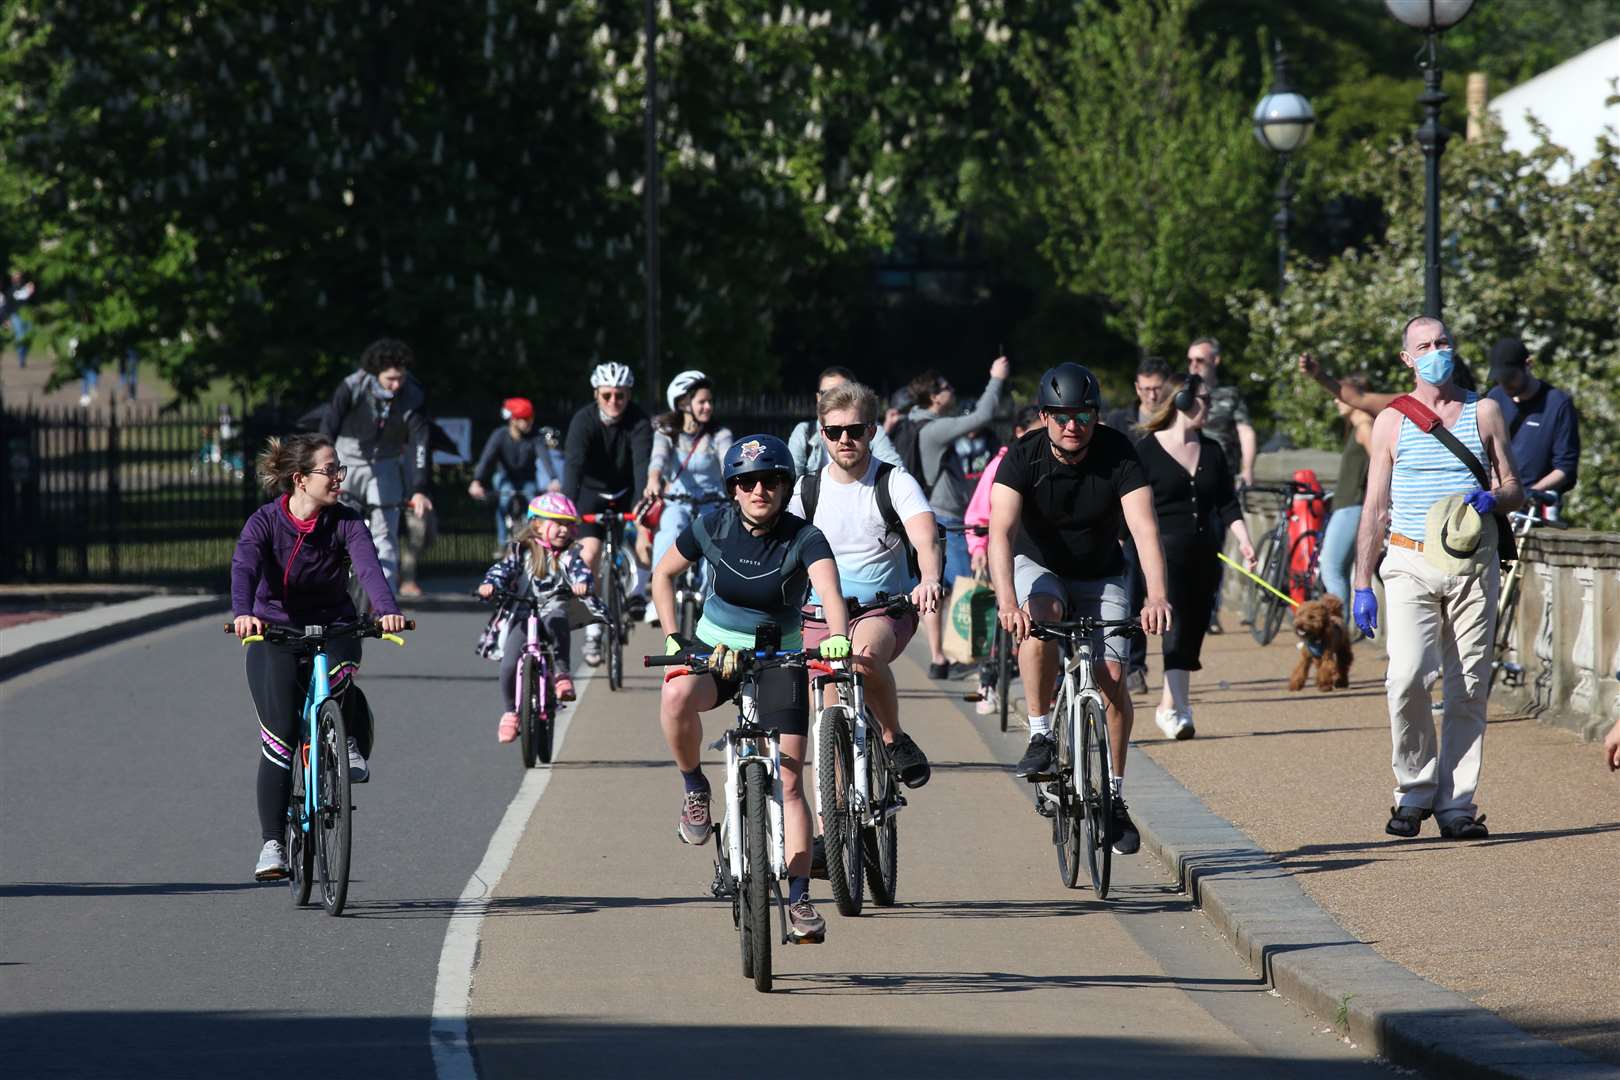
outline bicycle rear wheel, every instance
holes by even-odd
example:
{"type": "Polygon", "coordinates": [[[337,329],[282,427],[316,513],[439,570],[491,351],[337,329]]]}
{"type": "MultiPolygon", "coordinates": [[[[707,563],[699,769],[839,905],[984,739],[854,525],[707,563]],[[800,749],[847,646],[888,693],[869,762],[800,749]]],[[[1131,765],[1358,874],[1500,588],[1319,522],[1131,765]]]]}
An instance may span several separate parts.
{"type": "Polygon", "coordinates": [[[1112,790],[1109,779],[1110,761],[1109,735],[1103,712],[1092,699],[1081,702],[1079,721],[1081,745],[1079,795],[1084,818],[1084,846],[1093,889],[1099,899],[1107,899],[1110,882],[1112,846],[1108,836],[1112,815],[1112,790]]]}
{"type": "Polygon", "coordinates": [[[623,673],[624,599],[616,569],[610,575],[607,590],[607,613],[606,640],[609,681],[610,690],[616,691],[622,688],[623,673]]]}
{"type": "Polygon", "coordinates": [[[898,817],[892,811],[897,798],[896,778],[887,750],[880,737],[874,734],[870,740],[872,751],[868,757],[870,797],[873,805],[884,817],[880,824],[869,826],[863,831],[867,883],[874,903],[881,907],[891,906],[896,902],[898,867],[898,817]]]}
{"type": "Polygon", "coordinates": [[[309,756],[309,742],[301,737],[290,767],[292,777],[284,842],[289,868],[289,881],[295,906],[308,904],[314,875],[315,835],[303,831],[304,797],[307,781],[306,768],[309,756]]]}
{"type": "Polygon", "coordinates": [[[522,761],[525,768],[533,768],[536,762],[538,749],[538,674],[535,659],[532,655],[524,655],[520,662],[520,677],[518,691],[519,724],[522,761]]]}
{"type": "MultiPolygon", "coordinates": [[[[1271,605],[1281,603],[1252,579],[1246,579],[1247,600],[1245,614],[1252,635],[1259,644],[1269,644],[1270,638],[1263,627],[1271,605]]],[[[1255,572],[1261,580],[1270,581],[1273,563],[1281,558],[1276,532],[1272,531],[1262,537],[1257,553],[1255,572]]]]}
{"type": "Polygon", "coordinates": [[[345,905],[349,882],[352,830],[347,735],[341,708],[334,699],[322,703],[318,718],[316,755],[318,864],[323,905],[330,915],[340,915],[345,905]]]}
{"type": "Polygon", "coordinates": [[[1493,647],[1493,656],[1489,680],[1489,689],[1494,689],[1514,644],[1514,630],[1518,603],[1519,581],[1519,569],[1515,567],[1506,573],[1498,604],[1498,621],[1493,647]]]}
{"type": "Polygon", "coordinates": [[[1281,544],[1275,550],[1270,572],[1265,575],[1267,581],[1281,596],[1268,593],[1269,605],[1264,611],[1262,619],[1255,627],[1262,645],[1268,644],[1275,638],[1281,627],[1284,616],[1293,607],[1288,601],[1282,598],[1291,594],[1292,575],[1291,562],[1293,547],[1288,547],[1286,552],[1281,544]]]}
{"type": "Polygon", "coordinates": [[[839,912],[845,916],[859,916],[863,905],[863,851],[860,820],[852,798],[855,787],[852,735],[849,722],[842,707],[823,712],[819,728],[819,744],[816,748],[818,804],[822,809],[822,824],[828,884],[839,912]]]}
{"type": "Polygon", "coordinates": [[[1011,637],[998,621],[995,633],[994,646],[997,659],[997,679],[996,683],[1000,730],[1005,733],[1008,729],[1009,695],[1012,669],[1015,659],[1011,637]]]}
{"type": "Polygon", "coordinates": [[[744,765],[744,841],[747,859],[741,891],[743,903],[742,924],[747,944],[747,962],[757,991],[768,992],[772,989],[771,920],[771,882],[773,875],[767,824],[768,778],[764,763],[752,761],[744,765]]]}
{"type": "Polygon", "coordinates": [[[1048,788],[1053,808],[1052,823],[1053,835],[1061,881],[1066,888],[1076,888],[1082,859],[1082,821],[1084,814],[1080,801],[1076,796],[1078,717],[1065,679],[1052,712],[1058,752],[1057,778],[1048,788]]]}

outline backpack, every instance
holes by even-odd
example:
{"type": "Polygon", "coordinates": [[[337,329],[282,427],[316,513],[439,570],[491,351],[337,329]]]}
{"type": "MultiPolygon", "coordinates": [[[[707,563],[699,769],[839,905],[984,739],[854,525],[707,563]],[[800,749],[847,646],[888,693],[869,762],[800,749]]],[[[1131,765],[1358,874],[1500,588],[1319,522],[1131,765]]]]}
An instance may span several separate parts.
{"type": "MultiPolygon", "coordinates": [[[[920,568],[915,550],[894,505],[887,478],[897,466],[884,462],[879,462],[874,480],[876,502],[885,526],[885,536],[896,535],[905,547],[908,571],[914,581],[920,578],[920,568]]],[[[820,472],[805,474],[800,482],[799,495],[805,520],[813,525],[819,496],[820,472]]]]}
{"type": "Polygon", "coordinates": [[[926,494],[934,481],[925,478],[920,440],[920,431],[925,421],[918,421],[907,417],[901,419],[889,433],[890,440],[901,460],[902,466],[916,478],[926,494]]]}
{"type": "MultiPolygon", "coordinates": [[[[734,505],[719,513],[694,517],[691,527],[704,557],[714,566],[722,562],[721,543],[730,536],[739,514],[734,505]]],[[[803,595],[792,597],[786,596],[787,583],[801,570],[806,569],[803,551],[807,530],[800,530],[786,552],[781,565],[781,579],[784,591],[783,598],[784,606],[801,607],[809,593],[808,577],[805,581],[803,595]]]]}

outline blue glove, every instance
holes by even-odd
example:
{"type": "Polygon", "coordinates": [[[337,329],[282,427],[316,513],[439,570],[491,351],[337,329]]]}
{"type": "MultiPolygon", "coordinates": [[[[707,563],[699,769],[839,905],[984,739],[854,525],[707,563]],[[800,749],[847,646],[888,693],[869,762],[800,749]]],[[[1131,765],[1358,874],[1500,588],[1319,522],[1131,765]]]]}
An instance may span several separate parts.
{"type": "Polygon", "coordinates": [[[1465,496],[1465,502],[1474,509],[1482,516],[1488,516],[1494,512],[1496,505],[1496,498],[1492,493],[1483,489],[1477,489],[1465,496]]]}
{"type": "Polygon", "coordinates": [[[1367,638],[1375,637],[1378,623],[1378,604],[1375,592],[1370,588],[1361,588],[1354,591],[1353,604],[1353,617],[1356,625],[1367,638]]]}

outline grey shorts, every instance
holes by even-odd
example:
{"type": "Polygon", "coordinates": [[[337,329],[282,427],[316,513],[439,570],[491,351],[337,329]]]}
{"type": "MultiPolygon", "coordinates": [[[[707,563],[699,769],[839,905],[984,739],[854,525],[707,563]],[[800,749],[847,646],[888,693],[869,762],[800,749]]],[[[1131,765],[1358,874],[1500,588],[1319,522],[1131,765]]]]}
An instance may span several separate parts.
{"type": "MultiPolygon", "coordinates": [[[[1131,611],[1124,576],[1087,579],[1065,579],[1050,571],[1027,556],[1018,553],[1014,559],[1015,598],[1020,606],[1026,606],[1032,594],[1050,596],[1062,606],[1064,619],[1086,616],[1108,620],[1120,620],[1130,617],[1131,611]]],[[[1127,662],[1129,639],[1117,636],[1108,636],[1102,649],[1106,658],[1122,664],[1127,662]]]]}

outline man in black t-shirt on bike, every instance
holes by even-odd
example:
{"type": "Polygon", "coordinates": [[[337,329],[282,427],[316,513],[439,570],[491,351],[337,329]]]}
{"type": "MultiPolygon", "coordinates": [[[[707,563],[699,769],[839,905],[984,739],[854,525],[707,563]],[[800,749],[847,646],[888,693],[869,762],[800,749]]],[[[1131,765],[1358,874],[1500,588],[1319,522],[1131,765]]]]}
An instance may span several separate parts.
{"type": "MultiPolygon", "coordinates": [[[[1001,624],[1019,645],[1019,667],[1029,704],[1030,741],[1016,774],[1033,782],[1050,776],[1056,766],[1056,746],[1048,715],[1058,674],[1058,645],[1029,635],[1031,621],[1054,621],[1086,616],[1110,620],[1130,617],[1119,534],[1122,520],[1135,540],[1148,590],[1140,621],[1149,633],[1163,633],[1170,625],[1164,560],[1151,493],[1130,438],[1099,424],[1100,386],[1090,371],[1077,363],[1065,363],[1044,372],[1039,386],[1040,425],[1014,443],[1001,463],[990,495],[989,558],[1001,624]]],[[[1116,853],[1133,854],[1141,842],[1121,793],[1133,713],[1122,675],[1127,658],[1123,639],[1109,637],[1094,675],[1108,706],[1113,817],[1108,837],[1116,853]]]]}

